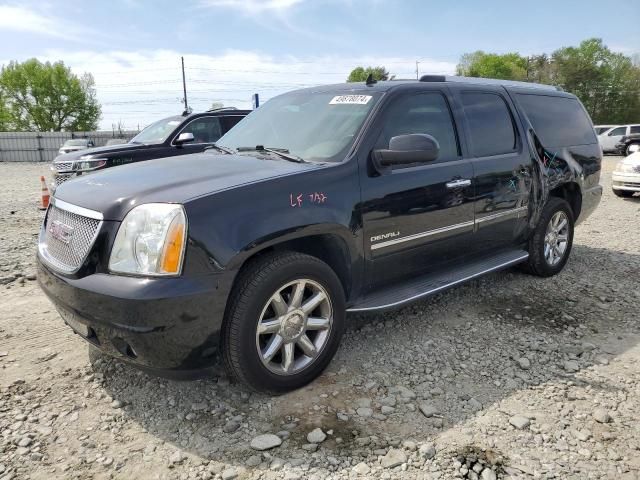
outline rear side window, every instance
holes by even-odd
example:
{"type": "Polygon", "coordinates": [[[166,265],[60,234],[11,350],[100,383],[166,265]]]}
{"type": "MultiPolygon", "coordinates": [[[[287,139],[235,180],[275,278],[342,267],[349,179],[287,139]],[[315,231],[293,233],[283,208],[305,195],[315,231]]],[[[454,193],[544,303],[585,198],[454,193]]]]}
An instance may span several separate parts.
{"type": "Polygon", "coordinates": [[[558,146],[570,146],[596,143],[597,140],[589,118],[579,102],[573,98],[528,94],[517,94],[518,101],[529,119],[537,135],[545,147],[558,146]]]}
{"type": "Polygon", "coordinates": [[[631,126],[630,129],[630,134],[636,134],[640,133],[640,126],[631,126]]]}
{"type": "Polygon", "coordinates": [[[504,99],[500,96],[492,93],[464,92],[461,96],[472,144],[473,153],[474,157],[482,157],[503,154],[513,152],[516,148],[516,136],[512,118],[504,99]]]}

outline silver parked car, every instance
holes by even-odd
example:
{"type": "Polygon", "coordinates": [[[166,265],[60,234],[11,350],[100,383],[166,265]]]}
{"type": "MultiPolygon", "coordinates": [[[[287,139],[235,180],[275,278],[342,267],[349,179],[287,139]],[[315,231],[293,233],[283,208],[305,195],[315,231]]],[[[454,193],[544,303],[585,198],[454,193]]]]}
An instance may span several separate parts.
{"type": "Polygon", "coordinates": [[[604,153],[619,153],[616,146],[624,136],[636,133],[640,133],[640,124],[633,124],[631,125],[624,125],[611,128],[600,134],[598,134],[598,140],[604,153]]]}
{"type": "Polygon", "coordinates": [[[94,147],[93,141],[86,139],[71,139],[66,141],[65,141],[58,151],[60,155],[68,153],[74,151],[82,150],[94,147]]]}

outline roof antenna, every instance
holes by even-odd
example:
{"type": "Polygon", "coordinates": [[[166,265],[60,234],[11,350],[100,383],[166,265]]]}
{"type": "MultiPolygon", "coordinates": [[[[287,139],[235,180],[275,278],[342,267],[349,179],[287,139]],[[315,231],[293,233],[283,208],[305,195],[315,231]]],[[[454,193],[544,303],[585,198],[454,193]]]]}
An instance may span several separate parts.
{"type": "Polygon", "coordinates": [[[372,73],[369,73],[369,74],[365,82],[365,83],[367,86],[371,86],[377,83],[377,80],[374,79],[372,73]]]}

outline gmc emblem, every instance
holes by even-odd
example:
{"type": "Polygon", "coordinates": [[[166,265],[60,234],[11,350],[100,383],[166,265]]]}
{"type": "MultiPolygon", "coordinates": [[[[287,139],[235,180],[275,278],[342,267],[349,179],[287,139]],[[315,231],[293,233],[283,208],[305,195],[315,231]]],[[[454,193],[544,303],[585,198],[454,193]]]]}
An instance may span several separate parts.
{"type": "Polygon", "coordinates": [[[66,244],[69,244],[73,234],[73,228],[59,221],[55,220],[51,222],[48,230],[52,237],[66,244]]]}

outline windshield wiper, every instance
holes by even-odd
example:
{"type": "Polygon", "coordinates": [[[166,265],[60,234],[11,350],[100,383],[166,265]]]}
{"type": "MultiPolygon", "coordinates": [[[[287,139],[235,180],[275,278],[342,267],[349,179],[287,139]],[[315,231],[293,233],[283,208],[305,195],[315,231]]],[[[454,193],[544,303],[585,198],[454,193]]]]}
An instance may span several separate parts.
{"type": "Polygon", "coordinates": [[[262,145],[257,145],[254,147],[238,147],[237,150],[238,152],[245,151],[250,151],[267,152],[272,153],[280,157],[292,162],[299,163],[308,163],[302,158],[297,156],[290,153],[288,149],[284,148],[273,148],[265,147],[262,145]]]}
{"type": "Polygon", "coordinates": [[[216,149],[222,152],[229,154],[234,154],[236,153],[233,149],[219,145],[215,143],[211,145],[206,147],[205,146],[205,150],[212,149],[216,149]]]}

